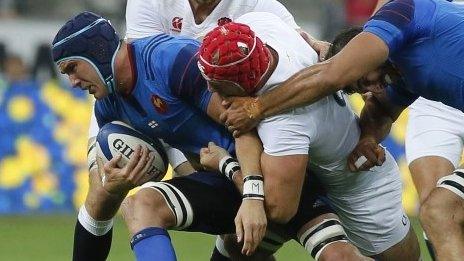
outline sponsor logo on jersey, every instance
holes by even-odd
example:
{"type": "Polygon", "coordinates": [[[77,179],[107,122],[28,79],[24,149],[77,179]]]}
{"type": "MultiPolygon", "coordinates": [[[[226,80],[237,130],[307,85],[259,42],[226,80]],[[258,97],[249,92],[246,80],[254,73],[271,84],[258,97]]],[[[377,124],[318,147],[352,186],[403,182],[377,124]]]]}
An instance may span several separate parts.
{"type": "Polygon", "coordinates": [[[230,22],[231,22],[233,21],[229,18],[227,17],[223,17],[219,19],[218,18],[217,24],[218,26],[222,26],[230,22]]]}
{"type": "Polygon", "coordinates": [[[181,32],[182,28],[182,24],[183,18],[179,17],[174,17],[172,20],[172,26],[171,31],[177,32],[181,32]]]}
{"type": "Polygon", "coordinates": [[[158,95],[152,95],[151,97],[151,101],[157,112],[162,114],[166,113],[168,108],[166,102],[159,97],[158,95]]]}

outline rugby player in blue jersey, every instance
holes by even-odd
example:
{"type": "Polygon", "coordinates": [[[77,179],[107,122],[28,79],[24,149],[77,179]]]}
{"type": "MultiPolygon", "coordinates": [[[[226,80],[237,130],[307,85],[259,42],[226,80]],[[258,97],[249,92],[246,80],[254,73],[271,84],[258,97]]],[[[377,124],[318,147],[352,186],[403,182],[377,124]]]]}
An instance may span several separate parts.
{"type": "MultiPolygon", "coordinates": [[[[68,74],[72,84],[94,95],[98,100],[95,106],[96,115],[100,125],[115,120],[122,120],[149,136],[161,138],[191,154],[198,154],[210,139],[232,152],[234,147],[232,138],[223,127],[206,117],[206,114],[218,120],[220,109],[220,98],[206,91],[206,85],[196,66],[196,54],[199,43],[193,40],[162,35],[137,40],[130,44],[120,42],[114,30],[106,20],[86,11],[67,22],[61,29],[53,42],[53,56],[62,73],[68,74]]],[[[189,176],[158,183],[149,183],[146,187],[153,188],[140,190],[133,201],[139,205],[128,203],[134,211],[138,209],[137,213],[129,212],[129,227],[133,235],[132,245],[138,259],[171,260],[175,257],[166,229],[174,228],[218,234],[235,232],[233,219],[238,208],[243,209],[237,216],[241,223],[237,230],[245,243],[244,250],[249,255],[263,236],[266,222],[263,207],[264,196],[261,192],[254,195],[245,194],[243,202],[232,184],[223,176],[212,173],[198,172],[189,176]]],[[[312,244],[312,254],[327,259],[326,253],[353,257],[352,260],[363,259],[352,245],[348,244],[342,228],[336,223],[324,224],[324,219],[328,213],[318,204],[313,205],[311,197],[303,195],[304,204],[299,204],[310,208],[299,212],[293,217],[288,215],[280,218],[289,221],[290,236],[295,236],[297,230],[301,233],[322,221],[324,225],[304,238],[304,244],[312,244]]],[[[112,179],[114,183],[110,191],[106,181],[104,189],[114,200],[114,205],[118,206],[127,192],[127,188],[137,185],[123,179],[119,181],[112,179]]],[[[243,162],[252,162],[242,166],[243,176],[260,175],[259,157],[260,151],[247,151],[243,162]]],[[[120,176],[132,168],[117,168],[117,157],[104,166],[104,176],[120,176]]],[[[238,173],[233,178],[240,190],[244,182],[238,173]]],[[[146,149],[142,154],[142,162],[148,158],[146,149]]],[[[272,210],[293,215],[293,211],[272,210]]],[[[246,137],[244,142],[256,142],[246,137]]],[[[240,151],[240,142],[236,146],[240,151]]]]}
{"type": "MultiPolygon", "coordinates": [[[[437,101],[464,111],[464,67],[462,63],[464,59],[464,7],[442,0],[392,0],[380,8],[365,25],[362,32],[357,35],[336,55],[325,62],[306,68],[295,75],[279,88],[254,99],[236,98],[222,118],[237,135],[246,131],[256,124],[259,120],[287,109],[315,102],[322,97],[349,86],[356,92],[368,92],[372,94],[367,100],[361,116],[361,124],[365,126],[360,143],[377,145],[386,135],[392,122],[396,120],[402,110],[420,96],[437,101]]],[[[447,260],[460,260],[464,254],[464,235],[463,231],[464,215],[463,201],[464,197],[464,171],[457,169],[453,173],[440,179],[437,185],[423,205],[420,212],[421,221],[437,252],[438,259],[447,260]]]]}

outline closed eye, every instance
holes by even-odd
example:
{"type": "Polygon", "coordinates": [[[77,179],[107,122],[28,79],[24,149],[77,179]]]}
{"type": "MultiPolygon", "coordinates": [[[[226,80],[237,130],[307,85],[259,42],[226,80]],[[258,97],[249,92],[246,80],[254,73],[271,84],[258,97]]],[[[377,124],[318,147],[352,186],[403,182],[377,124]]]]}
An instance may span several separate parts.
{"type": "Polygon", "coordinates": [[[75,73],[76,65],[75,63],[68,63],[64,66],[65,67],[61,69],[61,73],[64,74],[68,74],[68,75],[72,73],[75,73]]]}

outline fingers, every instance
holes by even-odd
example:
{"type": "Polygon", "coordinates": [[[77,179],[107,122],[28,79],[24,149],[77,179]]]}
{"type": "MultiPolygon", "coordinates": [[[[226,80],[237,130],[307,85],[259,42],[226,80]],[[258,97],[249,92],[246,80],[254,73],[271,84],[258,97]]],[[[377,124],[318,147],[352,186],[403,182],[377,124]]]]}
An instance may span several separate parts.
{"type": "Polygon", "coordinates": [[[368,149],[365,151],[363,151],[363,155],[361,155],[365,157],[365,162],[358,167],[358,169],[365,170],[367,170],[371,168],[376,165],[377,165],[378,160],[377,155],[375,152],[375,149],[368,149]]]}
{"type": "Polygon", "coordinates": [[[223,99],[223,100],[221,104],[223,104],[221,105],[227,108],[231,105],[231,103],[230,98],[227,98],[223,99]]]}
{"type": "Polygon", "coordinates": [[[349,155],[347,164],[349,169],[354,172],[359,171],[366,171],[370,169],[375,166],[381,166],[386,158],[385,153],[385,149],[379,144],[369,144],[365,143],[357,146],[353,152],[349,155]]]}
{"type": "Polygon", "coordinates": [[[238,138],[241,134],[241,132],[237,130],[233,131],[233,134],[232,134],[234,138],[238,138]]]}
{"type": "Polygon", "coordinates": [[[235,219],[236,234],[237,238],[237,242],[240,243],[242,241],[243,237],[243,232],[242,221],[239,215],[235,219]]]}
{"type": "Polygon", "coordinates": [[[220,119],[220,123],[221,122],[224,124],[227,120],[227,111],[225,111],[221,113],[219,119],[220,119]]]}
{"type": "Polygon", "coordinates": [[[97,169],[101,179],[102,181],[105,175],[104,169],[104,165],[101,157],[97,156],[96,158],[97,162],[97,169]]]}
{"type": "Polygon", "coordinates": [[[125,169],[127,170],[131,170],[135,167],[139,160],[141,149],[142,149],[140,145],[138,145],[135,149],[132,156],[124,168],[125,169]]]}
{"type": "Polygon", "coordinates": [[[212,149],[217,145],[213,142],[211,140],[208,144],[208,149],[212,150],[210,149],[212,149]]]}
{"type": "Polygon", "coordinates": [[[377,162],[377,166],[381,166],[385,161],[386,160],[385,147],[383,147],[380,143],[376,150],[377,157],[378,161],[377,162]]]}
{"type": "Polygon", "coordinates": [[[263,238],[265,233],[265,226],[257,224],[257,226],[253,231],[253,242],[250,249],[249,253],[246,254],[249,255],[250,255],[254,253],[256,249],[259,245],[263,238]]]}
{"type": "Polygon", "coordinates": [[[149,152],[148,155],[148,159],[144,167],[141,172],[142,173],[138,179],[136,180],[136,184],[139,185],[144,184],[142,183],[148,182],[152,177],[150,170],[151,171],[152,164],[155,158],[153,152],[149,152]]]}
{"type": "Polygon", "coordinates": [[[108,162],[108,166],[113,168],[116,167],[117,167],[117,165],[122,156],[120,155],[122,154],[119,154],[115,156],[108,162]]]}
{"type": "Polygon", "coordinates": [[[201,148],[200,151],[200,160],[204,157],[209,153],[209,148],[201,148]]]}
{"type": "MultiPolygon", "coordinates": [[[[131,170],[132,169],[127,169],[129,172],[130,170],[129,179],[135,185],[137,180],[138,180],[145,174],[142,170],[144,169],[145,165],[148,160],[148,153],[149,155],[148,149],[144,146],[142,149],[142,154],[139,158],[135,167],[131,170]]],[[[135,156],[134,154],[133,158],[135,156]]]]}
{"type": "Polygon", "coordinates": [[[244,228],[243,226],[244,232],[244,237],[243,241],[242,254],[249,255],[252,253],[251,248],[252,250],[253,240],[253,229],[251,225],[252,224],[244,224],[244,228]]]}
{"type": "MultiPolygon", "coordinates": [[[[116,168],[118,168],[118,162],[121,160],[122,156],[123,155],[119,154],[115,156],[110,160],[110,161],[105,164],[104,165],[102,169],[105,172],[102,174],[107,174],[111,175],[116,168]]],[[[102,160],[100,157],[100,164],[102,164],[102,160]]],[[[98,160],[97,163],[98,165],[98,160]]]]}

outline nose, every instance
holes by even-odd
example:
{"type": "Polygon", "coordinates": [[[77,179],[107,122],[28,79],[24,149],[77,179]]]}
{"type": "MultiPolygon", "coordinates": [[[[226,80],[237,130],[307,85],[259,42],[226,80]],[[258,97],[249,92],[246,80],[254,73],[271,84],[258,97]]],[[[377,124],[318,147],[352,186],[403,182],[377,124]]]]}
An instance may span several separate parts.
{"type": "Polygon", "coordinates": [[[73,87],[74,86],[80,87],[81,81],[81,80],[74,75],[69,75],[69,79],[73,87]]]}

